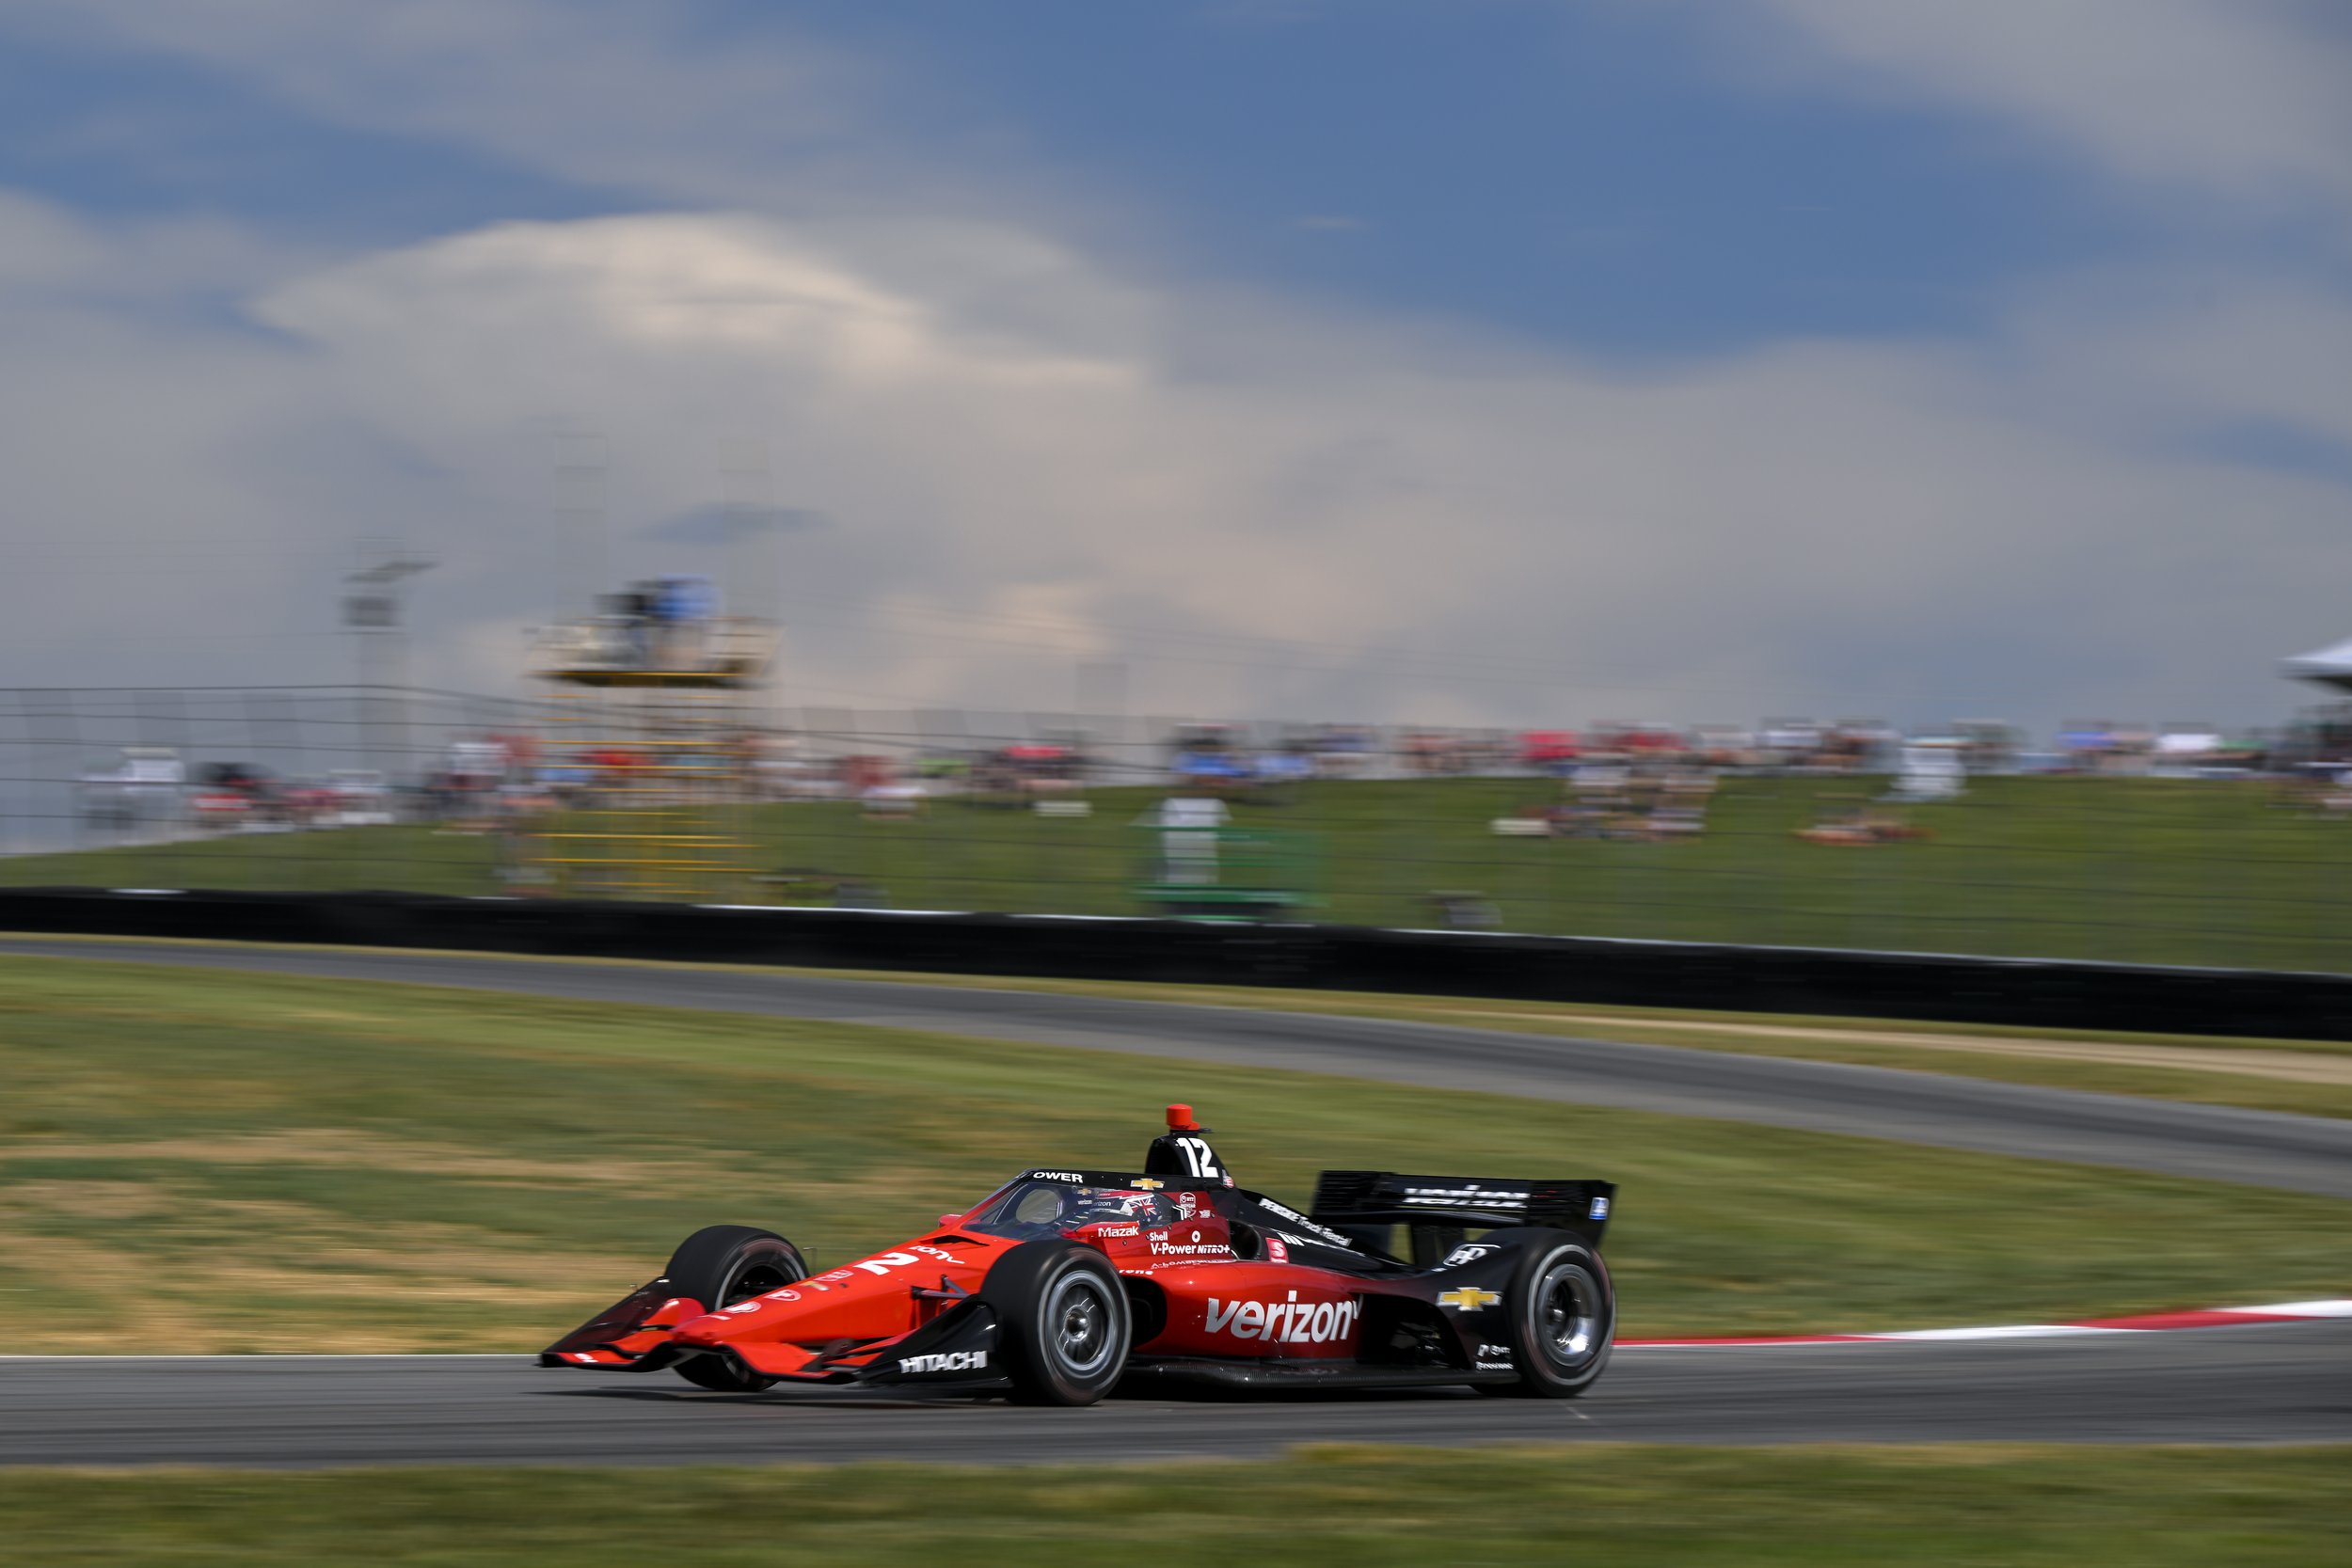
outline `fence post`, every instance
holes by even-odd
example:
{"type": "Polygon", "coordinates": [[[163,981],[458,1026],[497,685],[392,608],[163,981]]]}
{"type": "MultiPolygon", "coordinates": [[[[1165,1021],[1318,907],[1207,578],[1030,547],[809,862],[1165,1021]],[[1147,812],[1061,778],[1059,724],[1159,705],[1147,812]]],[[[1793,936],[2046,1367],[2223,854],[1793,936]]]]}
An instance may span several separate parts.
{"type": "Polygon", "coordinates": [[[69,823],[63,837],[65,845],[77,847],[80,841],[79,803],[62,773],[51,777],[51,764],[55,754],[45,748],[61,744],[70,752],[79,741],[72,692],[59,689],[41,689],[22,693],[31,751],[32,795],[38,822],[43,795],[53,807],[62,794],[69,823]],[[54,739],[45,733],[47,720],[56,720],[62,727],[62,736],[54,739]]]}

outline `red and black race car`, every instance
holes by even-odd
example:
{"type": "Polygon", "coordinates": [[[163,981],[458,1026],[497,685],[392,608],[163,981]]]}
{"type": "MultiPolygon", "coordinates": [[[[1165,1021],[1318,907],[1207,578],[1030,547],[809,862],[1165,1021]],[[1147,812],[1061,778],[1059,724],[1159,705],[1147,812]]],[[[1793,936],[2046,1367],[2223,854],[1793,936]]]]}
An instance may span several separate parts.
{"type": "Polygon", "coordinates": [[[541,1366],[642,1371],[668,1370],[705,1388],[746,1393],[779,1386],[889,1387],[930,1396],[1007,1396],[1032,1404],[1089,1405],[1123,1382],[1185,1381],[1234,1387],[1390,1387],[1461,1384],[1498,1393],[1572,1398],[1591,1387],[1608,1362],[1614,1327],[1613,1285],[1598,1250],[1615,1187],[1608,1181],[1479,1180],[1327,1170],[1308,1213],[1235,1185],[1187,1107],[1177,1105],[1139,1172],[1032,1168],[914,1240],[816,1275],[784,1236],[738,1225],[707,1227],[686,1240],[660,1276],[541,1353],[541,1366]],[[1390,1250],[1401,1227],[1409,1239],[1402,1256],[1390,1250]]]}

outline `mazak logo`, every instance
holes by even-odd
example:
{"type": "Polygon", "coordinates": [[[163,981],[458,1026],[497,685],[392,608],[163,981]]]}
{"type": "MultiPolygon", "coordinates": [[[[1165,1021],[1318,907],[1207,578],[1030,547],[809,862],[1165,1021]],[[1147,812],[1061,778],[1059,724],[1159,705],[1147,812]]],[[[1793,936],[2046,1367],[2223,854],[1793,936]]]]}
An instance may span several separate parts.
{"type": "Polygon", "coordinates": [[[1498,1292],[1475,1287],[1465,1287],[1438,1293],[1437,1300],[1440,1306],[1466,1311],[1474,1310],[1498,1304],[1502,1300],[1498,1292]]]}
{"type": "Polygon", "coordinates": [[[1357,1301],[1301,1303],[1293,1291],[1281,1303],[1210,1298],[1205,1322],[1208,1334],[1229,1333],[1239,1339],[1288,1343],[1325,1343],[1351,1338],[1361,1307],[1357,1301]]]}
{"type": "Polygon", "coordinates": [[[988,1351],[963,1351],[952,1353],[938,1353],[898,1358],[899,1373],[908,1375],[982,1370],[987,1368],[988,1351]]]}

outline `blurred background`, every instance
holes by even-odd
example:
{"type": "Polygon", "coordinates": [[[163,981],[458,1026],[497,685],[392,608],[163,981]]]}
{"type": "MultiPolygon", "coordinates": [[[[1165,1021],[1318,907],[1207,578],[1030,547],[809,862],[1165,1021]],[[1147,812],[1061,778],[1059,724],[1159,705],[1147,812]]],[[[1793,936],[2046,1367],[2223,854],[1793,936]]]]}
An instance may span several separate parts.
{"type": "Polygon", "coordinates": [[[2329,7],[2103,2],[1980,24],[1937,7],[1790,0],[1728,6],[1209,4],[986,20],[963,8],[610,4],[415,6],[15,1],[0,8],[0,879],[35,884],[286,886],[1286,919],[2341,970],[2346,710],[2328,706],[2352,610],[2339,560],[2352,477],[2347,39],[2329,7]]]}
{"type": "MultiPolygon", "coordinates": [[[[495,698],[396,686],[0,690],[0,884],[344,890],[894,909],[1279,920],[2333,971],[2352,968],[2352,713],[2324,704],[2276,728],[2079,721],[2051,735],[1980,717],[1907,731],[1879,721],[1775,718],[1704,726],[1612,720],[1529,730],[1033,712],[784,706],[761,677],[768,630],[743,619],[688,623],[694,644],[647,665],[642,640],[672,630],[615,613],[548,639],[532,698],[495,698]]],[[[1080,683],[1115,691],[1120,672],[1096,667],[1080,683]]]]}
{"type": "Polygon", "coordinates": [[[2344,1555],[2352,1333],[2352,7],[2328,0],[0,0],[0,889],[292,890],[270,917],[386,938],[342,892],[435,893],[407,934],[539,942],[530,957],[241,943],[239,899],[9,898],[51,932],[0,934],[0,1530],[38,1562],[430,1563],[1089,1562],[1138,1536],[1257,1562],[2321,1562],[2344,1555]],[[714,1219],[783,1227],[824,1268],[898,1243],[1028,1164],[1123,1169],[1171,1101],[1198,1104],[1244,1179],[1302,1205],[1327,1168],[1609,1179],[1624,1353],[1590,1401],[1117,1402],[1093,1413],[868,1402],[855,1412],[585,1372],[557,1398],[526,1354],[641,1281],[714,1219]],[[556,958],[724,929],[787,945],[810,927],[889,934],[860,953],[985,975],[856,976],[556,958]],[[1185,919],[1192,927],[681,915],[690,905],[1185,919]],[[1343,940],[1258,923],[1388,927],[1352,945],[1444,995],[1308,990],[1343,940]],[[1796,959],[1778,947],[2088,959],[2193,971],[2026,978],[2013,966],[1796,959]],[[1194,956],[1152,980],[1061,963],[1073,930],[1194,956]],[[1555,951],[1475,931],[1749,944],[1744,955],[1555,951]],[[206,943],[82,942],[73,923],[150,917],[206,943]]]}

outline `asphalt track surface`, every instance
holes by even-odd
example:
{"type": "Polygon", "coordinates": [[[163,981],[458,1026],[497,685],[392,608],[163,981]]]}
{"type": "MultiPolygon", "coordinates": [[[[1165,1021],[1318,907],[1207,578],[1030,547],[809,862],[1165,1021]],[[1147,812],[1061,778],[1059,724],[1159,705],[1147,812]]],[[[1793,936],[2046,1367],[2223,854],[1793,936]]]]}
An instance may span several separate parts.
{"type": "Polygon", "coordinates": [[[364,1357],[37,1358],[0,1362],[0,1464],[303,1466],[399,1463],[830,1463],[854,1459],[1009,1463],[1262,1455],[1304,1442],[1624,1441],[1701,1443],[2020,1441],[2273,1443],[2352,1441],[2352,1320],[2166,1333],[2122,1332],[2038,1340],[1621,1349],[1595,1392],[1576,1402],[1497,1400],[1445,1389],[1376,1397],[1223,1400],[1119,1399],[1075,1412],[984,1403],[699,1392],[674,1377],[535,1369],[517,1357],[364,1357]]]}
{"type": "MultiPolygon", "coordinates": [[[[704,1394],[670,1377],[540,1370],[510,1357],[31,1357],[0,1361],[0,1465],[205,1464],[276,1466],[398,1463],[700,1463],[879,1458],[1006,1463],[1263,1454],[1308,1441],[1609,1440],[1708,1443],[2014,1441],[2279,1443],[2352,1441],[2352,1319],[2175,1332],[2115,1332],[2035,1339],[1623,1349],[1595,1393],[1576,1402],[1498,1401],[1447,1391],[1310,1401],[1117,1399],[1085,1412],[841,1397],[704,1394]]],[[[1730,1119],[2201,1177],[2352,1198],[2352,1123],[1677,1048],[1296,1014],[783,974],[459,956],[0,939],[0,952],[468,987],[523,994],[801,1017],[1270,1067],[1730,1119]]]]}

